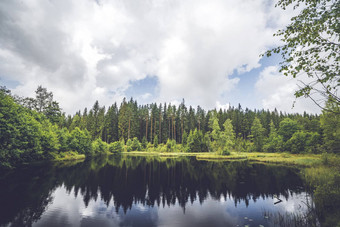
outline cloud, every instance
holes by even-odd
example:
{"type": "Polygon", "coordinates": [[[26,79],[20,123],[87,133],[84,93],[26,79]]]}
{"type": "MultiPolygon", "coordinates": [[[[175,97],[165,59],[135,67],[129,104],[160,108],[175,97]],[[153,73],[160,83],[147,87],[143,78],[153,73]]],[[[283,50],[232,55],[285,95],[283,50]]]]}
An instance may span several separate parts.
{"type": "Polygon", "coordinates": [[[140,95],[141,99],[145,100],[150,98],[151,96],[151,94],[150,93],[147,93],[143,94],[141,97],[140,95]]]}
{"type": "Polygon", "coordinates": [[[218,101],[217,101],[215,105],[217,110],[221,109],[224,110],[228,110],[230,106],[228,103],[224,104],[223,104],[218,101]]]}
{"type": "Polygon", "coordinates": [[[41,84],[51,90],[65,111],[69,113],[91,106],[97,98],[103,104],[108,105],[121,100],[132,81],[142,80],[149,76],[158,77],[157,97],[152,97],[154,101],[167,102],[185,98],[189,104],[200,105],[206,108],[215,107],[216,101],[221,101],[221,95],[230,93],[239,84],[239,78],[230,76],[235,72],[241,73],[260,67],[258,55],[279,42],[271,36],[277,29],[287,22],[291,15],[290,11],[283,12],[275,8],[272,2],[268,0],[255,1],[249,0],[236,1],[224,0],[205,1],[201,0],[176,1],[118,1],[96,1],[64,0],[44,1],[40,0],[18,1],[1,1],[0,7],[0,77],[6,80],[18,81],[20,85],[14,88],[12,92],[25,96],[32,96],[37,86],[41,84]]]}
{"type": "Polygon", "coordinates": [[[212,2],[200,1],[191,2],[186,1],[179,11],[175,12],[174,17],[178,18],[169,30],[171,35],[163,41],[163,48],[160,53],[160,63],[157,74],[160,78],[160,97],[171,97],[179,99],[184,96],[191,102],[199,103],[206,107],[214,107],[215,103],[223,93],[232,91],[239,82],[239,78],[230,79],[230,75],[236,70],[240,72],[249,71],[254,68],[259,67],[259,54],[275,42],[272,36],[274,30],[266,26],[267,18],[266,1],[216,1],[212,2]]]}
{"type": "MultiPolygon", "coordinates": [[[[294,95],[295,91],[298,90],[298,80],[291,77],[287,77],[280,73],[277,66],[271,66],[264,68],[260,75],[258,80],[255,85],[256,90],[262,102],[262,105],[264,109],[274,110],[276,108],[279,110],[285,111],[289,113],[295,113],[297,112],[302,113],[305,111],[311,113],[320,113],[320,109],[308,98],[300,98],[296,99],[294,95]]],[[[298,78],[307,81],[311,79],[303,75],[298,78]]]]}

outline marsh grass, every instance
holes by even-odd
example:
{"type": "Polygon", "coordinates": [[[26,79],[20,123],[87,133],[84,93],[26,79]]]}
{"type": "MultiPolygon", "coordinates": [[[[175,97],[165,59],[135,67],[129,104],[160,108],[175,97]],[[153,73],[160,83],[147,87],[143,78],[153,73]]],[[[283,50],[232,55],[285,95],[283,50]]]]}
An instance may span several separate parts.
{"type": "Polygon", "coordinates": [[[54,158],[54,161],[59,161],[72,160],[76,160],[85,159],[85,155],[84,154],[80,154],[76,152],[72,151],[69,151],[65,152],[61,152],[57,154],[55,154],[53,158],[54,158]]]}
{"type": "Polygon", "coordinates": [[[271,226],[282,227],[317,227],[321,226],[320,222],[319,222],[317,213],[314,207],[310,207],[306,212],[300,213],[291,213],[287,212],[283,214],[279,212],[275,213],[264,212],[264,216],[268,218],[271,224],[271,226]]]}
{"type": "MultiPolygon", "coordinates": [[[[188,156],[195,157],[199,160],[216,161],[229,161],[240,160],[238,161],[247,160],[252,162],[263,163],[268,163],[290,165],[294,166],[307,167],[312,167],[321,165],[325,162],[323,156],[319,154],[301,154],[279,153],[269,153],[253,152],[249,153],[245,152],[231,152],[230,155],[221,155],[214,152],[199,153],[177,152],[158,152],[154,150],[150,149],[149,151],[144,151],[122,152],[125,154],[131,155],[146,156],[153,155],[151,156],[173,157],[188,156]]],[[[336,156],[332,156],[331,160],[327,156],[328,160],[326,162],[331,163],[329,162],[335,163],[339,162],[340,166],[340,158],[336,156]]]]}

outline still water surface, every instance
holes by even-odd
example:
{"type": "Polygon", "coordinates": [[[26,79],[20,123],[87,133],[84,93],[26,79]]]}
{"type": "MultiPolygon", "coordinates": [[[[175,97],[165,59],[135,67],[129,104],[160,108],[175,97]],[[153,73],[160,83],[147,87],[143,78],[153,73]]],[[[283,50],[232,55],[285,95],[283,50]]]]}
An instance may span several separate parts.
{"type": "Polygon", "coordinates": [[[310,196],[305,190],[297,169],[287,167],[258,164],[254,164],[247,162],[226,162],[198,161],[194,158],[172,158],[165,159],[153,157],[142,157],[113,155],[80,162],[58,163],[48,163],[31,166],[22,167],[17,170],[3,173],[0,178],[0,226],[154,226],[264,226],[289,225],[291,220],[305,213],[310,202],[310,196]]]}

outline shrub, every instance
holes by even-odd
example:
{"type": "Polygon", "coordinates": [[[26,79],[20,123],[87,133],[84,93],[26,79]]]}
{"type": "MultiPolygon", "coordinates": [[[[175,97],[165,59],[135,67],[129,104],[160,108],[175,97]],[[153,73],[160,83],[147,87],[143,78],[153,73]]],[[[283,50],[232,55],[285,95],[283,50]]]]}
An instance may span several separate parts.
{"type": "Polygon", "coordinates": [[[102,141],[101,139],[99,139],[95,140],[92,144],[92,148],[95,154],[96,153],[106,153],[108,150],[108,145],[107,143],[102,141]]]}
{"type": "Polygon", "coordinates": [[[131,145],[131,149],[134,151],[141,151],[141,145],[137,137],[134,137],[131,145]]]}
{"type": "Polygon", "coordinates": [[[117,141],[112,143],[109,145],[109,151],[113,153],[119,153],[123,151],[123,146],[121,141],[117,141]]]}

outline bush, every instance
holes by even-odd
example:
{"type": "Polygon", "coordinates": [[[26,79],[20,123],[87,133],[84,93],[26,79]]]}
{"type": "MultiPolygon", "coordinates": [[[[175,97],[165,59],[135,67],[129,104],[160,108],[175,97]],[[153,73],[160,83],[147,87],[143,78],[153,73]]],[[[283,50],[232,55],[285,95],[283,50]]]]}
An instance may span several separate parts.
{"type": "Polygon", "coordinates": [[[158,144],[158,136],[155,136],[154,139],[154,147],[157,148],[158,144]]]}
{"type": "Polygon", "coordinates": [[[142,140],[141,147],[142,145],[142,149],[146,149],[148,144],[146,137],[144,136],[142,140]]]}
{"type": "Polygon", "coordinates": [[[223,150],[222,155],[230,155],[230,152],[227,147],[224,147],[223,150]]]}
{"type": "Polygon", "coordinates": [[[166,149],[167,147],[166,151],[169,152],[174,152],[176,149],[176,142],[177,141],[173,140],[168,139],[166,145],[166,149]]]}
{"type": "Polygon", "coordinates": [[[128,139],[126,142],[126,146],[125,147],[127,152],[133,151],[132,150],[132,143],[131,139],[128,139]]]}
{"type": "Polygon", "coordinates": [[[146,149],[148,150],[152,150],[154,148],[153,143],[152,145],[149,141],[149,143],[147,143],[146,149]]]}
{"type": "Polygon", "coordinates": [[[99,139],[95,140],[92,144],[92,148],[95,154],[98,153],[106,153],[108,150],[108,145],[107,143],[102,141],[101,139],[99,139]]]}
{"type": "Polygon", "coordinates": [[[134,137],[132,142],[131,147],[132,151],[141,151],[141,145],[137,137],[134,137]]]}
{"type": "Polygon", "coordinates": [[[121,141],[117,141],[112,143],[109,145],[109,151],[113,153],[118,153],[123,152],[123,146],[121,141]]]}

